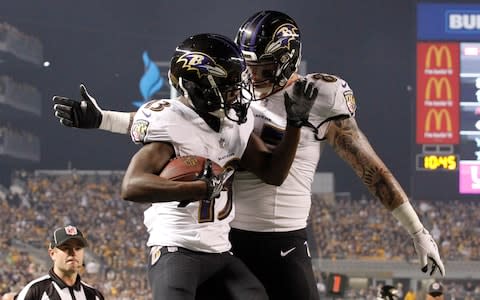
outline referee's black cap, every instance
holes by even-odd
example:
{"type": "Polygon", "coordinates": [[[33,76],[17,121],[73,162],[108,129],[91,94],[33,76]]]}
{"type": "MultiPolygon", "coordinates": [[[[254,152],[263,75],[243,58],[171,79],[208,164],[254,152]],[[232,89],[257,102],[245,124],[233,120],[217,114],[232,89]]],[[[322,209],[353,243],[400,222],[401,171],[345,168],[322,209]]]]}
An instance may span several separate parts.
{"type": "Polygon", "coordinates": [[[84,247],[88,246],[88,244],[82,233],[77,227],[70,225],[67,226],[55,229],[51,238],[50,247],[50,248],[54,248],[59,246],[71,239],[75,239],[81,242],[83,248],[84,247]]]}
{"type": "Polygon", "coordinates": [[[440,282],[436,281],[435,281],[430,284],[430,285],[427,292],[428,294],[434,297],[442,295],[444,292],[444,288],[443,286],[440,282]]]}

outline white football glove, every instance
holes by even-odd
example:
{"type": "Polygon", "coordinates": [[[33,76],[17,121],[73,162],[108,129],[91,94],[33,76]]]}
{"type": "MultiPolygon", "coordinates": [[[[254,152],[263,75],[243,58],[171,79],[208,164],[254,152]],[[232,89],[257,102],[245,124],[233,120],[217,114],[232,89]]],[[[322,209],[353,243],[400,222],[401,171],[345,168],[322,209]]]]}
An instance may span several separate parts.
{"type": "Polygon", "coordinates": [[[431,269],[429,276],[433,275],[437,268],[442,276],[445,276],[445,269],[439,253],[438,247],[435,241],[428,231],[424,228],[416,233],[412,235],[414,246],[419,258],[421,266],[422,266],[421,270],[425,273],[427,273],[430,267],[431,269]],[[428,265],[430,260],[430,266],[428,265]]]}

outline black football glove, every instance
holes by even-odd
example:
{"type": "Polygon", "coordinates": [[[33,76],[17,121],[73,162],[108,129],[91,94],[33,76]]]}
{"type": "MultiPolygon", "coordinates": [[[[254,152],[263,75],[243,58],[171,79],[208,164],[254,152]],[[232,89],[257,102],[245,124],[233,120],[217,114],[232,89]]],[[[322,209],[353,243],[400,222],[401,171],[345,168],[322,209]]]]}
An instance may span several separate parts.
{"type": "Polygon", "coordinates": [[[98,128],[102,121],[102,111],[94,98],[90,96],[85,86],[81,83],[80,88],[81,101],[76,100],[60,96],[54,96],[53,98],[55,115],[59,120],[62,125],[70,127],[83,128],[98,128]]]}
{"type": "Polygon", "coordinates": [[[287,124],[296,127],[301,127],[307,125],[309,125],[308,120],[310,111],[313,105],[318,94],[318,89],[315,87],[313,82],[308,82],[308,85],[306,79],[300,79],[295,82],[292,90],[292,94],[290,96],[286,91],[284,94],[284,99],[287,116],[287,124]]]}
{"type": "MultiPolygon", "coordinates": [[[[197,179],[206,182],[207,186],[207,191],[205,200],[211,200],[215,199],[219,197],[224,185],[234,172],[234,169],[229,167],[225,168],[220,174],[214,175],[212,166],[212,162],[210,159],[206,159],[204,166],[203,172],[199,176],[197,179]]],[[[188,205],[188,204],[193,201],[187,200],[181,201],[178,207],[184,207],[188,205]]]]}

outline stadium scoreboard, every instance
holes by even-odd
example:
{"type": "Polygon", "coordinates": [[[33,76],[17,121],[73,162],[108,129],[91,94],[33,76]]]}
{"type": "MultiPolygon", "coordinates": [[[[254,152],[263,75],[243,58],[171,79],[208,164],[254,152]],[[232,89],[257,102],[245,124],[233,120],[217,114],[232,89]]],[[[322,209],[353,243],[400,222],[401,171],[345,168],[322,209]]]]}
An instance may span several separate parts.
{"type": "Polygon", "coordinates": [[[476,195],[479,199],[480,189],[480,4],[417,3],[417,7],[416,108],[415,168],[412,193],[418,198],[433,198],[438,194],[457,199],[476,195]]]}
{"type": "Polygon", "coordinates": [[[453,154],[448,154],[444,155],[440,154],[418,154],[417,157],[417,170],[448,170],[452,171],[457,170],[458,162],[458,156],[453,154]]]}
{"type": "Polygon", "coordinates": [[[421,154],[416,154],[416,170],[419,171],[439,170],[446,171],[454,171],[458,170],[459,156],[454,153],[454,147],[451,145],[424,145],[421,154]]]}

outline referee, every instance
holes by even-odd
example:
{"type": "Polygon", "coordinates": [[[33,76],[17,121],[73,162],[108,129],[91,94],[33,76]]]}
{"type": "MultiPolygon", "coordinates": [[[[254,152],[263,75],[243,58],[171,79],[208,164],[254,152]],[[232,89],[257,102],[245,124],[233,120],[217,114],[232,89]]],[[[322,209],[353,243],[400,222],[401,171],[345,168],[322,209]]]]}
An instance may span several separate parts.
{"type": "Polygon", "coordinates": [[[18,300],[104,300],[103,295],[96,289],[82,281],[78,273],[83,264],[84,254],[84,248],[88,244],[80,230],[70,225],[65,227],[56,229],[53,233],[48,252],[53,262],[53,266],[47,274],[32,281],[25,286],[20,292],[15,299],[18,300]]]}

